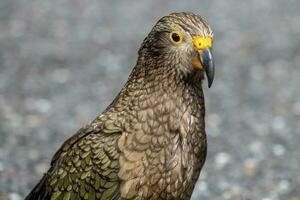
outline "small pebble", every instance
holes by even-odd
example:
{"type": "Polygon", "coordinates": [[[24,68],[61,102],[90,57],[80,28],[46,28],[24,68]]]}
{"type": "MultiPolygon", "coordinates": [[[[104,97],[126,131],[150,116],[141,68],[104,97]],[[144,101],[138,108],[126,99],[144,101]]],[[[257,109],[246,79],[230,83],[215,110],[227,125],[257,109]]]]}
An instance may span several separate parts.
{"type": "Polygon", "coordinates": [[[38,99],[34,102],[32,102],[36,104],[35,105],[38,111],[42,113],[46,113],[49,112],[50,108],[51,110],[51,103],[46,99],[38,99]]]}
{"type": "Polygon", "coordinates": [[[272,126],[274,130],[278,131],[282,131],[286,126],[286,124],[284,118],[280,116],[278,116],[274,118],[272,122],[272,126]]]}
{"type": "Polygon", "coordinates": [[[250,158],[244,161],[244,171],[246,175],[252,177],[256,176],[257,172],[257,161],[255,159],[251,158],[250,158]]]}
{"type": "Polygon", "coordinates": [[[35,170],[38,174],[42,174],[46,172],[49,168],[50,167],[49,164],[45,163],[41,163],[37,165],[36,165],[34,169],[35,169],[35,170]]]}
{"type": "Polygon", "coordinates": [[[199,191],[205,192],[206,190],[207,192],[208,187],[207,183],[203,181],[201,181],[198,183],[198,187],[197,187],[199,191]]]}
{"type": "Polygon", "coordinates": [[[250,151],[255,154],[261,154],[263,150],[263,143],[260,141],[254,141],[256,142],[252,142],[249,146],[250,151]]]}
{"type": "Polygon", "coordinates": [[[221,152],[217,154],[215,158],[216,167],[220,169],[223,168],[230,162],[231,158],[231,157],[228,153],[224,152],[221,152]]]}
{"type": "Polygon", "coordinates": [[[10,193],[8,196],[9,200],[21,200],[22,199],[20,195],[16,193],[10,193]]]}
{"type": "Polygon", "coordinates": [[[29,159],[33,160],[37,160],[38,159],[40,155],[39,156],[39,151],[35,150],[36,149],[32,149],[30,150],[29,150],[27,154],[28,154],[29,159]]]}
{"type": "Polygon", "coordinates": [[[285,180],[283,180],[279,182],[279,187],[280,191],[284,192],[288,190],[290,185],[289,181],[285,180]]]}
{"type": "Polygon", "coordinates": [[[280,144],[275,144],[277,145],[274,145],[272,150],[274,155],[277,156],[281,156],[285,154],[285,150],[286,151],[284,146],[280,144]]]}
{"type": "Polygon", "coordinates": [[[61,84],[65,83],[70,80],[71,75],[70,71],[67,69],[61,68],[63,69],[55,69],[53,72],[53,78],[56,82],[61,84]]]}

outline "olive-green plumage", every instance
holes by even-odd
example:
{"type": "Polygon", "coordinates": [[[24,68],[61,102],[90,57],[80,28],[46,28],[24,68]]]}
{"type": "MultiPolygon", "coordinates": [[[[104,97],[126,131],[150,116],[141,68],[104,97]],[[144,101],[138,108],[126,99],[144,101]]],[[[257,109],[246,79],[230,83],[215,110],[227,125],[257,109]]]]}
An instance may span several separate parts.
{"type": "Polygon", "coordinates": [[[174,13],[159,20],[144,41],[139,51],[138,60],[126,84],[119,94],[107,109],[87,126],[81,129],[72,137],[66,141],[54,156],[49,170],[26,198],[28,200],[77,200],[82,199],[95,200],[149,200],[170,199],[178,200],[190,198],[206,157],[206,138],[204,126],[204,101],[201,83],[204,76],[203,70],[196,70],[193,65],[192,58],[197,54],[191,41],[194,36],[212,37],[212,31],[205,21],[199,16],[192,13],[174,13]],[[182,32],[184,37],[182,44],[175,44],[170,41],[169,35],[174,30],[182,32]]]}

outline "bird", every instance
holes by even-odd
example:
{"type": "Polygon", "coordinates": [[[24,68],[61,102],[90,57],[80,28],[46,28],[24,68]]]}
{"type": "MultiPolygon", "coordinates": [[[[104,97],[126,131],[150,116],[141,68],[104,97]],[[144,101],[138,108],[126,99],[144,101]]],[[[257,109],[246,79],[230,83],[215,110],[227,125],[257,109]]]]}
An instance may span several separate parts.
{"type": "Polygon", "coordinates": [[[110,105],[97,117],[64,142],[52,158],[50,167],[39,182],[27,196],[25,200],[77,200],[81,199],[94,200],[184,200],[190,199],[199,176],[206,159],[207,149],[207,140],[205,130],[205,106],[202,85],[206,76],[209,88],[214,80],[215,66],[212,50],[213,42],[213,31],[206,21],[198,14],[190,12],[175,12],[160,18],[143,41],[138,51],[137,61],[127,81],[110,105]]]}

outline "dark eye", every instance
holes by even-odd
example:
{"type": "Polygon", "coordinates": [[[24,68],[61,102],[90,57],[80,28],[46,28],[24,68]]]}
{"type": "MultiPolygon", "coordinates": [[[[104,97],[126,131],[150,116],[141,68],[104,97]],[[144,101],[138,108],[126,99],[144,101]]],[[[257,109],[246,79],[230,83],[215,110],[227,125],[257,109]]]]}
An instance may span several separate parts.
{"type": "Polygon", "coordinates": [[[170,34],[170,40],[171,40],[173,44],[180,44],[183,40],[183,34],[179,31],[172,31],[170,34]]]}
{"type": "Polygon", "coordinates": [[[180,41],[180,36],[176,33],[172,33],[172,37],[173,41],[178,42],[180,41]]]}

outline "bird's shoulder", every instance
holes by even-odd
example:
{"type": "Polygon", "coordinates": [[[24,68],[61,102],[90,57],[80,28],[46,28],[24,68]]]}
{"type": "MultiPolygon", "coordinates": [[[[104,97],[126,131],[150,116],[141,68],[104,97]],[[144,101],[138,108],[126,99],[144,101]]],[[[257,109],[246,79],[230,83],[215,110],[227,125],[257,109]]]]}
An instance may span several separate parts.
{"type": "Polygon", "coordinates": [[[61,157],[67,152],[74,150],[79,147],[84,148],[90,149],[89,146],[93,149],[98,148],[102,146],[107,144],[105,140],[113,140],[121,136],[122,130],[120,121],[122,120],[117,117],[121,117],[116,113],[105,112],[97,117],[87,125],[78,130],[75,134],[65,141],[57,152],[56,152],[51,161],[51,166],[61,157]],[[95,145],[91,146],[91,141],[94,141],[95,145]]]}

